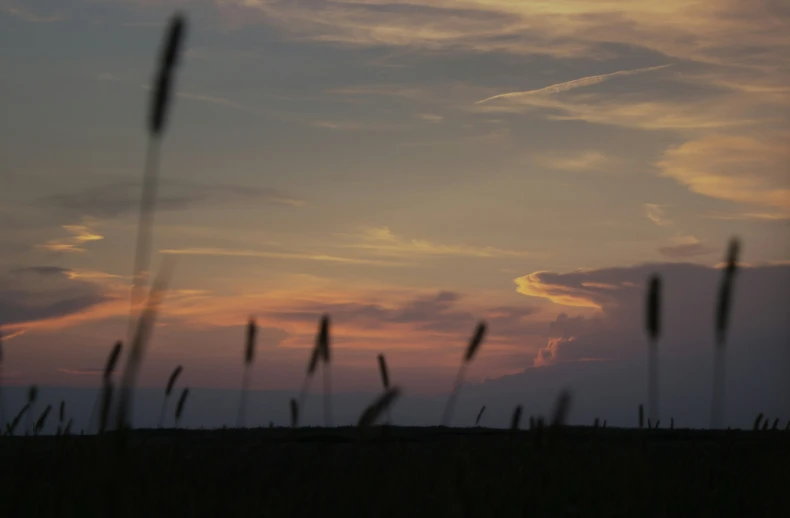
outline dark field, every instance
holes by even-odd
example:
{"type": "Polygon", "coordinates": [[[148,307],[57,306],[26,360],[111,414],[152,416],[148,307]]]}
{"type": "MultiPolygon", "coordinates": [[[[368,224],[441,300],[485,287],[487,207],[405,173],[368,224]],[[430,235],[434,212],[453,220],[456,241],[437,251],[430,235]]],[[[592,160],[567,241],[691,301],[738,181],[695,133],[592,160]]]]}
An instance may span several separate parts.
{"type": "Polygon", "coordinates": [[[223,430],[200,431],[142,430],[131,432],[122,448],[117,436],[7,437],[0,438],[0,499],[4,516],[222,516],[540,516],[675,517],[698,516],[790,516],[790,432],[635,430],[565,427],[555,435],[552,430],[511,432],[499,430],[434,428],[371,428],[363,437],[356,428],[223,430]]]}

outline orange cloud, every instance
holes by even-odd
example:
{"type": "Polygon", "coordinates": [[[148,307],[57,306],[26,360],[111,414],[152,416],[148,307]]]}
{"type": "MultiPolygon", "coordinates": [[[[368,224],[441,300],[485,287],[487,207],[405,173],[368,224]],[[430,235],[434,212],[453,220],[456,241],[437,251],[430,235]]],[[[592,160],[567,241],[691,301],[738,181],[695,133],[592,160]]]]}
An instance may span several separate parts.
{"type": "Polygon", "coordinates": [[[544,271],[540,271],[517,278],[513,280],[517,286],[517,292],[527,296],[543,298],[560,305],[601,309],[601,306],[596,302],[583,290],[571,287],[547,282],[543,279],[543,275],[552,272],[544,271]]]}
{"type": "Polygon", "coordinates": [[[39,248],[59,252],[73,252],[82,253],[88,251],[80,245],[82,245],[88,242],[102,240],[104,237],[96,233],[86,225],[62,225],[62,228],[66,230],[72,236],[62,239],[49,241],[45,244],[36,246],[39,248]]]}

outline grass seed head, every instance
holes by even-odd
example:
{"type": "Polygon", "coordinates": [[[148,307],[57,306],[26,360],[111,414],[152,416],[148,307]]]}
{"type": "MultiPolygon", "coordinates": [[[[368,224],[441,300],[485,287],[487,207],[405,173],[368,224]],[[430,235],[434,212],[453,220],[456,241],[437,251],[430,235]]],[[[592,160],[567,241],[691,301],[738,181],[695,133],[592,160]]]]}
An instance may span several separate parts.
{"type": "Polygon", "coordinates": [[[245,364],[248,365],[252,363],[254,356],[255,344],[255,340],[257,332],[257,326],[255,320],[252,318],[250,318],[247,327],[246,337],[245,360],[245,364]]]}
{"type": "Polygon", "coordinates": [[[522,405],[517,405],[514,410],[511,420],[511,425],[510,427],[511,431],[515,431],[519,429],[520,420],[522,412],[522,405]]]}
{"type": "Polygon", "coordinates": [[[168,397],[170,396],[177,380],[183,369],[181,365],[178,365],[172,372],[168,380],[165,392],[165,396],[168,397]]]}
{"type": "Polygon", "coordinates": [[[117,341],[113,347],[108,357],[103,373],[103,377],[105,381],[109,380],[112,375],[114,371],[120,356],[122,349],[122,341],[117,341]]]}
{"type": "Polygon", "coordinates": [[[329,315],[326,314],[322,316],[320,324],[319,333],[318,333],[316,346],[320,353],[321,358],[326,364],[330,363],[330,333],[329,329],[330,323],[329,315]]]}
{"type": "Polygon", "coordinates": [[[477,416],[475,421],[475,425],[478,426],[483,415],[486,409],[486,407],[487,406],[483,405],[480,410],[477,416]]]}
{"type": "Polygon", "coordinates": [[[571,401],[571,393],[567,390],[563,390],[560,394],[556,403],[552,420],[552,427],[556,428],[564,425],[567,421],[567,417],[570,409],[571,401]]]}
{"type": "Polygon", "coordinates": [[[385,358],[383,354],[378,354],[378,360],[379,368],[383,386],[386,391],[390,386],[388,370],[385,358]]]}
{"type": "Polygon", "coordinates": [[[35,434],[38,434],[44,427],[48,416],[52,408],[51,404],[47,406],[38,419],[35,424],[35,434]]]}
{"type": "Polygon", "coordinates": [[[157,136],[163,133],[166,123],[171,94],[174,72],[177,65],[185,33],[186,25],[185,19],[182,15],[178,14],[172,17],[162,49],[156,80],[152,94],[149,124],[149,130],[152,135],[157,136]]]}
{"type": "Polygon", "coordinates": [[[464,360],[465,362],[469,362],[473,359],[483,340],[486,330],[486,323],[481,321],[478,325],[465,353],[464,360]]]}
{"type": "Polygon", "coordinates": [[[661,291],[661,279],[658,274],[654,274],[650,279],[648,289],[646,305],[646,326],[647,332],[652,341],[656,341],[659,337],[660,331],[661,291]]]}
{"type": "Polygon", "coordinates": [[[189,393],[189,388],[184,388],[178,401],[175,413],[175,418],[177,422],[180,421],[186,401],[188,397],[189,393]]]}
{"type": "Polygon", "coordinates": [[[723,275],[717,300],[715,320],[715,326],[716,342],[719,347],[724,347],[725,340],[729,317],[734,279],[737,269],[737,263],[740,250],[740,244],[737,238],[733,238],[730,243],[727,256],[727,263],[723,275]]]}
{"type": "Polygon", "coordinates": [[[291,425],[293,428],[297,428],[298,422],[299,412],[298,403],[295,398],[291,398],[290,403],[291,421],[291,425]]]}

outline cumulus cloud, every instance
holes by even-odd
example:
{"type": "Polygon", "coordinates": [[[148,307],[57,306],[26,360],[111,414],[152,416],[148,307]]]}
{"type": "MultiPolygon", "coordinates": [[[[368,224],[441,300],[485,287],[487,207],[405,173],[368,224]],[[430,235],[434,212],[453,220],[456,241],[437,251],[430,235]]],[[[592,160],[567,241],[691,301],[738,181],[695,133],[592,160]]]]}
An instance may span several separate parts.
{"type": "MultiPolygon", "coordinates": [[[[561,305],[598,308],[597,316],[592,320],[578,316],[560,315],[549,329],[547,347],[536,359],[537,364],[571,359],[592,358],[604,359],[633,357],[642,351],[644,343],[643,331],[645,286],[650,275],[657,272],[663,279],[664,338],[661,344],[662,349],[679,354],[707,351],[712,340],[713,318],[717,288],[721,273],[719,268],[686,263],[660,263],[631,267],[584,270],[568,273],[539,272],[515,279],[521,293],[548,299],[561,305]]],[[[790,336],[790,326],[781,315],[790,304],[790,296],[780,288],[790,282],[790,268],[786,265],[743,267],[736,283],[732,322],[732,347],[755,351],[776,353],[790,336]]]]}

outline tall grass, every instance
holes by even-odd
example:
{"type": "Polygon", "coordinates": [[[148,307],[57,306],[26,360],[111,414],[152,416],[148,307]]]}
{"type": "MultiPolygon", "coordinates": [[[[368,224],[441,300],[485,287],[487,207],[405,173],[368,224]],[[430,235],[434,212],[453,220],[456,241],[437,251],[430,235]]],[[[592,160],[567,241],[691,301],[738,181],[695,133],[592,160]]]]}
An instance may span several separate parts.
{"type": "Polygon", "coordinates": [[[152,286],[145,306],[139,318],[129,354],[125,366],[121,384],[117,412],[116,426],[119,430],[131,427],[131,415],[133,391],[137,376],[154,327],[158,311],[167,289],[167,285],[172,272],[173,264],[169,258],[164,261],[162,270],[152,286]]]}
{"type": "Polygon", "coordinates": [[[3,331],[0,326],[0,426],[5,425],[6,421],[5,412],[4,398],[3,391],[4,377],[3,370],[4,354],[3,335],[3,331]]]}
{"type": "MultiPolygon", "coordinates": [[[[388,391],[390,387],[390,381],[388,368],[385,356],[382,354],[378,354],[378,362],[380,375],[384,391],[388,391]]],[[[387,411],[387,423],[392,425],[392,418],[389,409],[387,411]]]]}
{"type": "Polygon", "coordinates": [[[36,437],[44,429],[47,419],[52,409],[52,405],[50,403],[45,409],[37,420],[35,425],[34,434],[36,437]]]}
{"type": "Polygon", "coordinates": [[[475,426],[479,426],[482,417],[486,409],[486,405],[483,405],[479,411],[475,420],[475,426]]]}
{"type": "Polygon", "coordinates": [[[386,391],[365,409],[357,423],[358,428],[363,429],[373,426],[380,416],[388,410],[401,393],[400,389],[397,387],[392,387],[386,391]]]}
{"type": "Polygon", "coordinates": [[[35,404],[37,399],[38,393],[38,389],[36,385],[31,385],[28,390],[28,400],[29,410],[27,414],[27,418],[26,435],[32,432],[32,428],[33,424],[32,417],[35,410],[35,404]]]}
{"type": "MultiPolygon", "coordinates": [[[[303,411],[310,383],[314,375],[320,361],[324,363],[324,369],[327,370],[328,365],[331,355],[329,348],[329,315],[323,315],[319,325],[319,329],[308,363],[306,374],[303,382],[298,401],[292,401],[291,406],[292,426],[297,428],[300,415],[303,411]]],[[[331,381],[325,373],[325,397],[324,401],[326,422],[328,422],[328,403],[331,404],[328,395],[331,381]]]]}
{"type": "Polygon", "coordinates": [[[176,14],[171,19],[161,52],[150,104],[148,124],[148,141],[145,166],[143,177],[131,293],[129,328],[128,338],[131,340],[134,330],[137,309],[142,301],[144,289],[147,284],[150,259],[151,237],[154,221],[158,183],[161,142],[165,131],[171,100],[175,71],[180,56],[186,29],[186,22],[183,16],[176,14]]]}
{"type": "Polygon", "coordinates": [[[246,338],[244,354],[244,369],[241,394],[237,422],[237,428],[243,427],[246,408],[246,402],[249,383],[249,378],[250,372],[254,359],[255,346],[257,331],[257,326],[255,320],[250,318],[247,325],[246,332],[246,338]]]}
{"type": "Polygon", "coordinates": [[[711,412],[711,428],[717,428],[722,425],[722,418],[725,393],[726,357],[726,336],[728,327],[734,280],[737,270],[737,263],[740,250],[740,243],[738,239],[732,239],[729,245],[726,261],[718,294],[715,317],[715,338],[713,384],[713,388],[711,412]]]}
{"type": "Polygon", "coordinates": [[[182,416],[186,401],[189,394],[189,388],[184,388],[180,396],[176,407],[175,414],[175,427],[179,429],[180,420],[182,416]]]}
{"type": "Polygon", "coordinates": [[[158,426],[160,429],[163,425],[166,407],[168,401],[177,380],[183,370],[183,366],[179,365],[171,372],[165,390],[158,426]]]}
{"type": "Polygon", "coordinates": [[[522,405],[518,404],[515,408],[513,414],[511,418],[510,429],[511,431],[515,431],[519,430],[520,421],[522,413],[522,405]]]}
{"type": "Polygon", "coordinates": [[[441,420],[442,426],[449,426],[449,425],[460,388],[464,380],[467,368],[473,359],[482,343],[486,330],[486,326],[485,322],[480,322],[477,327],[474,334],[467,347],[461,362],[452,391],[449,397],[441,420]]]}
{"type": "Polygon", "coordinates": [[[661,277],[655,273],[650,279],[647,293],[646,308],[646,329],[648,337],[649,368],[648,377],[648,396],[649,408],[648,412],[651,420],[657,422],[659,418],[659,389],[658,342],[661,326],[661,277]]]}

